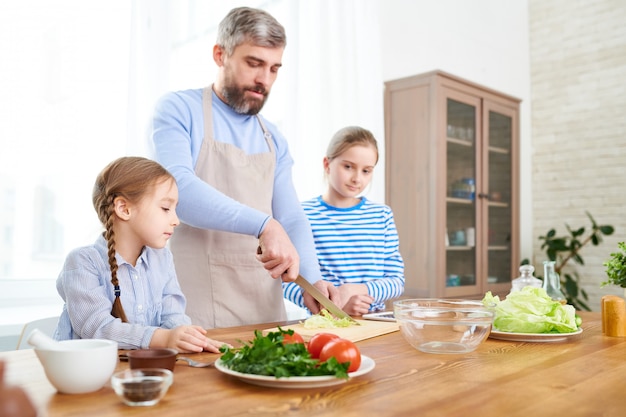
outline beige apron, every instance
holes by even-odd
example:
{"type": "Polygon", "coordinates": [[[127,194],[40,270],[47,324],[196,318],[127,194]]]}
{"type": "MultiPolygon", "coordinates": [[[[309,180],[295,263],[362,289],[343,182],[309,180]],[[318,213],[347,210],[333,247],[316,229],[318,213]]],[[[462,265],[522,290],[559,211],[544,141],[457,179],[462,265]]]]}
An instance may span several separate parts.
{"type": "MultiPolygon", "coordinates": [[[[180,285],[187,299],[187,312],[193,323],[206,328],[217,328],[286,320],[286,312],[282,293],[281,280],[272,278],[255,256],[259,240],[254,236],[196,228],[180,223],[170,241],[180,285]]],[[[207,86],[203,91],[204,137],[195,169],[196,176],[237,201],[271,215],[275,163],[276,159],[271,135],[258,117],[269,149],[267,153],[248,155],[236,146],[214,140],[212,116],[212,88],[207,86]]]]}

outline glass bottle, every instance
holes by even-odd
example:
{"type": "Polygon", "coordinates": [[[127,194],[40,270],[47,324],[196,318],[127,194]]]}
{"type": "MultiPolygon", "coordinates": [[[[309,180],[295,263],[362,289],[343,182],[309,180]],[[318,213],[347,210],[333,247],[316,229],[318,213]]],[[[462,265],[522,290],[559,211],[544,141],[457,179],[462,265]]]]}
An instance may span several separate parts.
{"type": "Polygon", "coordinates": [[[554,300],[559,301],[566,300],[565,295],[561,292],[560,287],[560,278],[558,274],[555,270],[555,261],[544,261],[544,270],[543,287],[546,291],[548,295],[554,300]]]}
{"type": "Polygon", "coordinates": [[[512,291],[518,291],[527,286],[538,287],[542,287],[542,281],[534,276],[533,273],[535,269],[533,265],[521,265],[519,268],[520,276],[512,281],[512,291]]]}

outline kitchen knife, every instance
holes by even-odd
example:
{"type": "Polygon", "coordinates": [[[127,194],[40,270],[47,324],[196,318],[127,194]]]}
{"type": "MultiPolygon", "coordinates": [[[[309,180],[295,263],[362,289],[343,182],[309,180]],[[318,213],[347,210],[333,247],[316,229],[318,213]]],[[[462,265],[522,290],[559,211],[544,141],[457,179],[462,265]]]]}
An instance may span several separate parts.
{"type": "Polygon", "coordinates": [[[341,319],[346,318],[358,324],[359,323],[342,310],[328,298],[320,291],[310,283],[306,279],[299,274],[295,281],[302,289],[310,294],[316,300],[327,310],[336,317],[341,319]]]}
{"type": "MultiPolygon", "coordinates": [[[[329,312],[336,317],[341,319],[346,318],[355,323],[361,325],[359,323],[342,310],[327,297],[300,275],[299,274],[295,282],[296,284],[300,286],[303,290],[307,292],[325,308],[329,312]]],[[[260,244],[257,248],[257,254],[262,254],[262,250],[260,244]]]]}

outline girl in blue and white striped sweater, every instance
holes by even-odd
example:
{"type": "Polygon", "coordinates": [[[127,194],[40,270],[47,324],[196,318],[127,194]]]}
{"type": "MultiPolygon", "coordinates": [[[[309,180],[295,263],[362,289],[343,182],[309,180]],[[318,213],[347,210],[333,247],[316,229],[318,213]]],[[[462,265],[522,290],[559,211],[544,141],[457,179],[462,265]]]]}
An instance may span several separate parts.
{"type": "MultiPolygon", "coordinates": [[[[392,211],[388,206],[370,201],[360,195],[371,181],[375,165],[378,161],[378,149],[376,140],[371,132],[360,127],[350,126],[340,130],[333,136],[323,161],[324,170],[329,185],[326,193],[302,203],[312,227],[319,262],[323,278],[338,287],[341,300],[333,300],[349,315],[360,315],[385,308],[385,301],[400,296],[404,289],[404,265],[399,249],[399,241],[392,211]]],[[[285,283],[283,289],[285,298],[303,307],[302,291],[295,283],[285,283]]]]}

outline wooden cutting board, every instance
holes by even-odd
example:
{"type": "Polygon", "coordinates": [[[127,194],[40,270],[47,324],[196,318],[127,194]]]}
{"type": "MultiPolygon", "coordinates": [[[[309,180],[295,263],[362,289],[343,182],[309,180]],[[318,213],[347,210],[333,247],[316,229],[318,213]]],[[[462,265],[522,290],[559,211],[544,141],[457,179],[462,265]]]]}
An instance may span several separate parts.
{"type": "MultiPolygon", "coordinates": [[[[282,329],[287,330],[292,329],[301,335],[306,342],[315,334],[324,332],[336,334],[340,337],[354,342],[397,331],[399,330],[399,325],[395,322],[367,320],[357,320],[360,325],[355,325],[343,328],[325,328],[307,329],[300,323],[292,325],[281,327],[282,329]]],[[[278,331],[278,328],[262,330],[264,335],[270,332],[278,331]]]]}

